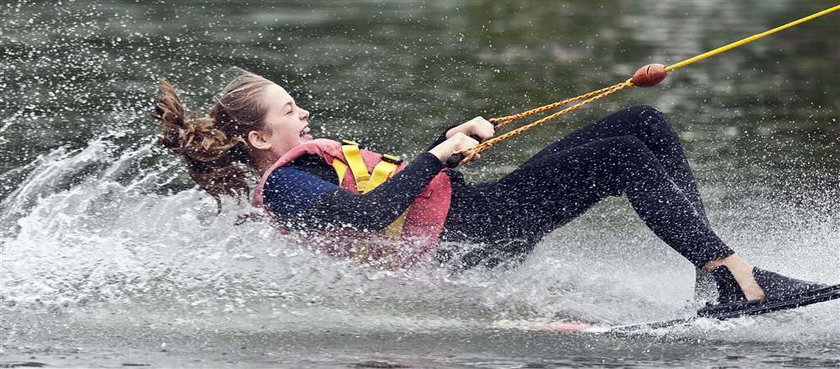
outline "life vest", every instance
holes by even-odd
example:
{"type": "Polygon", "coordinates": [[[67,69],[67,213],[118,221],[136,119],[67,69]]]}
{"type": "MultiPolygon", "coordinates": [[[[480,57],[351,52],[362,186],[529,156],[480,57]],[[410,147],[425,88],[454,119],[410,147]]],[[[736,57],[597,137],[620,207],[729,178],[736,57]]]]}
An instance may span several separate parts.
{"type": "MultiPolygon", "coordinates": [[[[426,259],[436,248],[450,207],[451,195],[451,183],[448,175],[443,170],[430,181],[404,213],[388,226],[376,234],[350,231],[342,231],[333,241],[340,240],[338,245],[322,243],[330,254],[352,257],[368,262],[376,262],[390,266],[410,266],[426,259]]],[[[339,142],[326,139],[316,139],[297,146],[282,156],[264,173],[254,193],[253,206],[263,207],[263,192],[266,181],[274,170],[290,163],[301,156],[309,154],[318,156],[335,169],[341,188],[356,194],[364,194],[374,189],[402,170],[407,165],[397,157],[377,153],[361,149],[358,144],[350,141],[339,142]]]]}

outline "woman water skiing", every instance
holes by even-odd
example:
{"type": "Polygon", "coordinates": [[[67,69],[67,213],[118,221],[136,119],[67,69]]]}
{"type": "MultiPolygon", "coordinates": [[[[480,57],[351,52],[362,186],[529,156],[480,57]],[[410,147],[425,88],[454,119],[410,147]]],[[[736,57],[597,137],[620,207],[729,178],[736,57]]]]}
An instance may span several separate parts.
{"type": "Polygon", "coordinates": [[[608,196],[625,195],[641,219],[661,239],[697,267],[713,274],[717,284],[720,303],[772,300],[822,287],[755,268],[729,248],[710,228],[695,181],[676,134],[658,110],[644,106],[627,108],[597,121],[548,146],[501,180],[475,184],[466,183],[458,171],[445,168],[445,163],[455,153],[476,145],[494,135],[494,126],[481,116],[447,130],[430,148],[406,165],[396,158],[359,149],[358,145],[313,138],[309,133],[309,114],[280,86],[260,76],[243,71],[224,89],[207,117],[188,117],[175,89],[164,80],[153,115],[163,123],[164,131],[159,141],[183,159],[193,180],[218,201],[221,196],[247,197],[250,192],[249,171],[257,172],[262,179],[254,192],[254,203],[263,207],[286,227],[334,233],[339,241],[326,247],[338,254],[375,259],[387,257],[396,242],[385,237],[386,246],[359,246],[358,239],[375,233],[394,235],[412,248],[400,261],[411,265],[429,254],[441,261],[456,257],[461,267],[488,266],[524,258],[545,235],[584,213],[587,209],[608,196]],[[480,246],[463,252],[435,247],[440,240],[480,246]]]}

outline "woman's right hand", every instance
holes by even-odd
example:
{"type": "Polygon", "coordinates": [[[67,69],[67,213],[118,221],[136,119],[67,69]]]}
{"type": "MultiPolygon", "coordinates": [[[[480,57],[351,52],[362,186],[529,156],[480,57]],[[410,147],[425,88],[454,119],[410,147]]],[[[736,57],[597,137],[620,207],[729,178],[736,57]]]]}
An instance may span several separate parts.
{"type": "Polygon", "coordinates": [[[428,151],[436,156],[444,165],[447,161],[454,153],[469,149],[476,146],[479,142],[463,133],[457,132],[450,137],[430,150],[428,151]]]}

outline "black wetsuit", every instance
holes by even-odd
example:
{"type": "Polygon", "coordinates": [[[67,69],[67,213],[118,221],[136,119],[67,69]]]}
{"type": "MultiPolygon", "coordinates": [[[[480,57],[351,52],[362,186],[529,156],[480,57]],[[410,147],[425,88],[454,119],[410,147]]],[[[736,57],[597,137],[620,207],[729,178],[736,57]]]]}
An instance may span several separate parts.
{"type": "MultiPolygon", "coordinates": [[[[470,267],[481,264],[493,266],[503,261],[524,258],[543,236],[570,221],[607,196],[625,195],[641,218],[661,239],[698,267],[733,253],[709,227],[697,187],[677,136],[657,109],[645,105],[622,110],[576,131],[541,151],[508,175],[496,181],[474,184],[467,184],[458,171],[448,171],[452,182],[452,203],[442,236],[444,240],[482,244],[461,256],[462,267],[470,267]]],[[[310,226],[347,226],[374,231],[385,227],[403,212],[442,166],[432,154],[423,153],[392,179],[365,195],[356,195],[337,188],[338,179],[333,169],[318,157],[301,157],[285,170],[273,173],[266,185],[264,196],[268,209],[282,218],[296,219],[310,226]],[[295,177],[301,173],[318,180],[313,185],[301,186],[295,177]],[[321,188],[312,194],[300,189],[313,187],[321,188]]],[[[439,257],[444,260],[450,258],[453,250],[440,250],[439,257]]]]}

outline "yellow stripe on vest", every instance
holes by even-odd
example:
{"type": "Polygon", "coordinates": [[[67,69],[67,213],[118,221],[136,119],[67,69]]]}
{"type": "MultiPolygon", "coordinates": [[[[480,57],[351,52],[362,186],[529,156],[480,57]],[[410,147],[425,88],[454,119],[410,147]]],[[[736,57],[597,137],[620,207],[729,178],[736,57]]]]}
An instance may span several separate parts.
{"type": "Polygon", "coordinates": [[[348,168],[348,166],[339,160],[334,159],[332,163],[332,165],[336,172],[338,179],[338,185],[341,186],[346,175],[348,168]]]}
{"type": "MultiPolygon", "coordinates": [[[[388,160],[382,160],[375,166],[371,175],[367,188],[368,191],[372,190],[382,184],[394,174],[398,166],[395,161],[388,160]]],[[[383,155],[383,159],[387,156],[391,155],[383,155]]]]}
{"type": "Polygon", "coordinates": [[[370,178],[370,175],[367,170],[367,167],[361,154],[358,144],[346,141],[347,144],[342,145],[341,149],[344,155],[346,161],[350,168],[356,182],[357,190],[361,193],[365,193],[367,190],[368,182],[370,178]]]}
{"type": "Polygon", "coordinates": [[[384,236],[388,238],[393,240],[397,240],[401,238],[403,228],[409,209],[406,209],[400,216],[387,226],[381,231],[384,236]]]}
{"type": "MultiPolygon", "coordinates": [[[[359,192],[363,194],[372,190],[382,184],[394,175],[401,161],[399,157],[386,154],[382,155],[382,159],[373,169],[373,173],[369,174],[365,163],[357,143],[350,141],[344,140],[341,149],[344,155],[347,165],[339,160],[333,160],[332,165],[337,174],[339,182],[339,186],[342,184],[347,173],[348,166],[356,182],[356,186],[359,192]]],[[[404,224],[409,210],[407,208],[399,217],[381,231],[382,234],[388,238],[396,240],[401,237],[404,224]]]]}

